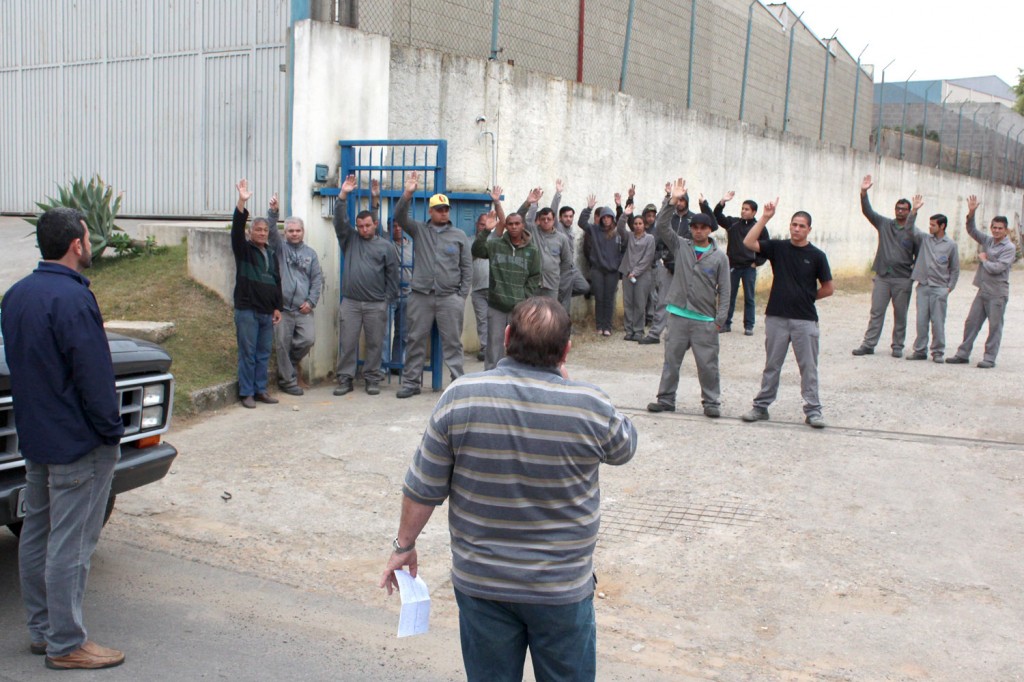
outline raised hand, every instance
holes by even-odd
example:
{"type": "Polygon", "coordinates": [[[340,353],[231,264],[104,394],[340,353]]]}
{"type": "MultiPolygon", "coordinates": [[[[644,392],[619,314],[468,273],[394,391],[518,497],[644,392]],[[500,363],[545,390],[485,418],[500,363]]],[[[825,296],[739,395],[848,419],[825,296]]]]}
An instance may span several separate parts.
{"type": "Polygon", "coordinates": [[[492,201],[496,202],[500,202],[501,197],[503,194],[503,187],[495,185],[492,189],[490,194],[492,201]]]}
{"type": "Polygon", "coordinates": [[[278,213],[279,209],[279,201],[278,194],[275,192],[270,199],[268,204],[268,208],[270,212],[278,213]]]}
{"type": "Polygon", "coordinates": [[[370,180],[371,196],[375,203],[379,199],[380,195],[380,184],[379,180],[374,178],[370,180]]]}
{"type": "Polygon", "coordinates": [[[980,203],[976,195],[969,195],[967,198],[968,214],[973,215],[980,204],[980,203]]]}
{"type": "Polygon", "coordinates": [[[779,200],[778,196],[774,201],[767,202],[763,208],[762,213],[762,218],[766,224],[775,214],[778,204],[779,200]]]}
{"type": "Polygon", "coordinates": [[[540,199],[543,195],[543,190],[539,187],[535,187],[530,190],[527,199],[527,203],[530,204],[538,203],[540,199]]]}
{"type": "Polygon", "coordinates": [[[564,184],[563,182],[560,178],[555,180],[556,193],[561,193],[564,188],[564,184]]]}
{"type": "Polygon", "coordinates": [[[678,178],[675,182],[671,184],[670,194],[672,203],[676,203],[686,195],[686,181],[682,178],[678,178]]]}
{"type": "Polygon", "coordinates": [[[670,195],[671,193],[673,183],[671,181],[667,181],[664,186],[665,192],[666,195],[670,195]]]}
{"type": "Polygon", "coordinates": [[[861,187],[860,189],[862,193],[865,193],[873,186],[872,177],[870,174],[865,176],[862,180],[861,187]]]}
{"type": "Polygon", "coordinates": [[[419,181],[419,175],[417,171],[411,171],[404,181],[404,191],[406,194],[411,196],[415,192],[418,187],[419,181]]]}
{"type": "Polygon", "coordinates": [[[917,213],[924,203],[923,195],[917,194],[912,197],[912,212],[917,213]]]}
{"type": "Polygon", "coordinates": [[[588,208],[592,209],[596,206],[597,198],[595,194],[590,194],[587,198],[588,208]]]}
{"type": "Polygon", "coordinates": [[[496,211],[493,209],[484,215],[484,219],[485,229],[493,231],[497,225],[498,221],[496,211]]]}
{"type": "Polygon", "coordinates": [[[633,198],[635,195],[635,184],[631,184],[628,190],[628,197],[633,198]]]}
{"type": "Polygon", "coordinates": [[[243,206],[251,197],[252,193],[248,188],[247,180],[244,178],[236,183],[236,188],[238,195],[239,204],[243,206]]]}
{"type": "Polygon", "coordinates": [[[624,208],[623,210],[624,214],[628,216],[632,216],[634,209],[634,205],[632,204],[627,204],[624,208]]]}
{"type": "Polygon", "coordinates": [[[621,206],[621,193],[617,192],[615,193],[614,194],[614,201],[616,205],[617,206],[621,206]]]}
{"type": "Polygon", "coordinates": [[[340,192],[343,199],[345,197],[350,193],[356,189],[357,185],[355,174],[349,174],[340,186],[340,192]]]}
{"type": "Polygon", "coordinates": [[[734,191],[730,190],[725,193],[721,199],[720,203],[724,204],[733,199],[735,195],[734,191]]]}

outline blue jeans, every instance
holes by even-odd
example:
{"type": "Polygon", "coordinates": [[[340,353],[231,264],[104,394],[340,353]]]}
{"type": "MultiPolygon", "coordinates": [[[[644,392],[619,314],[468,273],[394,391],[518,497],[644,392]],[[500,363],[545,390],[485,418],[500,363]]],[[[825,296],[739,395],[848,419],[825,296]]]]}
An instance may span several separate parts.
{"type": "Polygon", "coordinates": [[[743,267],[734,267],[730,269],[731,287],[729,308],[726,323],[726,327],[731,326],[735,310],[739,284],[742,280],[744,293],[744,329],[753,329],[755,322],[755,290],[757,271],[755,266],[747,266],[743,267]]]}
{"type": "Polygon", "coordinates": [[[594,681],[596,674],[596,626],[592,595],[577,603],[558,606],[494,601],[472,597],[456,589],[455,594],[459,609],[460,633],[464,664],[469,682],[522,682],[527,646],[530,652],[537,682],[594,681]]]}
{"type": "Polygon", "coordinates": [[[268,364],[271,352],[273,339],[273,315],[258,313],[252,310],[244,310],[234,309],[238,352],[238,380],[240,397],[252,396],[267,392],[268,374],[268,364]]]}
{"type": "Polygon", "coordinates": [[[19,563],[22,594],[32,642],[47,642],[47,654],[52,657],[65,655],[79,648],[88,638],[82,619],[82,605],[92,555],[98,541],[115,467],[120,457],[120,445],[98,447],[70,464],[39,464],[26,459],[26,511],[19,543],[19,563]]]}

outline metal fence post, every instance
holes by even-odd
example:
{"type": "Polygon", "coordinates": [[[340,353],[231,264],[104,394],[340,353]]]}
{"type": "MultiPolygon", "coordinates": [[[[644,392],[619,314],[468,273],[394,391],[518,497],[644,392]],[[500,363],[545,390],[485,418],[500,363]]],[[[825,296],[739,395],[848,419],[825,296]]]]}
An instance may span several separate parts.
{"type": "MultiPolygon", "coordinates": [[[[741,91],[739,115],[739,120],[742,122],[744,118],[745,106],[745,96],[747,83],[753,16],[754,5],[759,0],[753,0],[748,7],[748,19],[743,70],[741,86],[741,91]]],[[[693,17],[691,13],[691,36],[693,31],[693,17]]],[[[692,47],[692,37],[691,39],[691,49],[692,47]]],[[[691,63],[692,61],[692,51],[691,53],[691,63]]]]}
{"type": "Polygon", "coordinates": [[[927,138],[927,115],[929,104],[929,96],[930,90],[937,84],[934,82],[925,90],[923,117],[921,132],[921,152],[919,165],[924,165],[925,159],[925,150],[927,138]]]}
{"type": "Polygon", "coordinates": [[[936,168],[941,169],[942,155],[942,145],[945,115],[945,104],[947,99],[953,93],[949,92],[943,99],[941,105],[939,140],[938,158],[936,168]]]}
{"type": "Polygon", "coordinates": [[[854,148],[855,142],[856,126],[857,112],[859,96],[859,85],[861,77],[861,57],[867,48],[867,44],[857,58],[855,76],[855,89],[853,107],[851,126],[850,143],[850,149],[854,148]]]}
{"type": "MultiPolygon", "coordinates": [[[[687,109],[692,108],[692,89],[693,67],[696,16],[697,0],[691,0],[690,34],[689,38],[688,55],[687,94],[687,109]]],[[[741,112],[740,119],[742,122],[742,101],[741,104],[741,112]]],[[[749,44],[749,25],[748,27],[748,46],[749,44]]]]}
{"type": "Polygon", "coordinates": [[[1007,183],[1009,184],[1013,182],[1014,175],[1015,175],[1013,171],[1016,165],[1018,157],[1020,156],[1019,151],[1019,140],[1022,134],[1024,134],[1024,128],[1018,134],[1015,139],[1014,143],[1015,147],[1015,157],[1014,168],[1007,167],[1007,183]]]}
{"type": "Polygon", "coordinates": [[[904,143],[908,97],[909,81],[917,71],[914,70],[905,82],[903,107],[901,123],[899,159],[903,161],[904,155],[904,143]]]}
{"type": "Polygon", "coordinates": [[[576,83],[583,83],[584,47],[585,15],[585,0],[579,0],[578,19],[577,61],[576,83]]]}
{"type": "MultiPolygon", "coordinates": [[[[1007,132],[1005,148],[1004,155],[1004,171],[1002,175],[1004,182],[1007,174],[1008,163],[1009,161],[1009,153],[1010,135],[1017,125],[1013,125],[1007,132]]],[[[994,164],[993,167],[993,182],[994,180],[994,173],[994,164]]]]}
{"type": "Polygon", "coordinates": [[[788,117],[789,103],[791,88],[791,82],[793,55],[796,27],[803,13],[801,13],[796,19],[790,27],[791,32],[790,36],[788,57],[787,64],[787,73],[784,108],[783,132],[788,132],[788,117]]]}
{"type": "Polygon", "coordinates": [[[958,121],[956,139],[955,153],[954,174],[959,172],[959,148],[962,123],[962,110],[967,101],[964,101],[959,108],[958,113],[958,121]]]}
{"type": "Polygon", "coordinates": [[[629,4],[625,39],[624,43],[620,76],[619,87],[619,92],[624,92],[626,80],[630,45],[635,8],[635,0],[630,0],[629,4]]]}
{"type": "Polygon", "coordinates": [[[878,125],[876,133],[876,156],[880,160],[881,152],[882,124],[882,116],[884,107],[885,95],[885,71],[894,63],[894,59],[882,69],[882,76],[879,91],[879,108],[878,125]]]}
{"type": "Polygon", "coordinates": [[[499,24],[500,0],[493,0],[492,11],[491,43],[490,56],[490,60],[496,60],[498,56],[498,32],[499,24]]]}
{"type": "Polygon", "coordinates": [[[819,141],[824,141],[824,131],[827,107],[828,78],[829,74],[830,59],[831,55],[830,48],[831,41],[835,38],[837,31],[830,38],[825,41],[825,66],[823,84],[822,100],[819,133],[819,141]]]}

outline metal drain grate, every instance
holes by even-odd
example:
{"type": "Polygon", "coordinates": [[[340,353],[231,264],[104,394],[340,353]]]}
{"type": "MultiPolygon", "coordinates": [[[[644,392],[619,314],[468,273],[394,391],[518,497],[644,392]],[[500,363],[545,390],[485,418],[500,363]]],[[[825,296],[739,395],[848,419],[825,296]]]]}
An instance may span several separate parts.
{"type": "Polygon", "coordinates": [[[694,533],[701,533],[714,526],[730,526],[749,527],[761,521],[764,515],[761,511],[744,505],[725,502],[682,506],[645,502],[610,505],[602,510],[600,537],[609,540],[626,539],[649,535],[657,536],[690,535],[694,533]]]}

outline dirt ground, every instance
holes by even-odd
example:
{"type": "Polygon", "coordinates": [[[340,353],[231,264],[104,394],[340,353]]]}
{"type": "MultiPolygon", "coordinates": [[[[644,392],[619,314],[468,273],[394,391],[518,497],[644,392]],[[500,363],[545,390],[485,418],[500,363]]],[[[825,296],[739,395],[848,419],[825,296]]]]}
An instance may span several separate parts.
{"type": "MultiPolygon", "coordinates": [[[[758,388],[764,357],[761,311],[755,336],[722,335],[723,419],[703,418],[692,358],[684,359],[677,413],[653,415],[643,409],[655,397],[664,346],[640,346],[579,329],[569,361],[570,374],[603,387],[639,428],[640,446],[631,464],[602,470],[602,531],[596,552],[599,679],[610,680],[1024,680],[1024,477],[1021,387],[1024,376],[1024,270],[1014,271],[1002,349],[995,370],[909,361],[888,356],[889,320],[876,356],[853,358],[867,322],[868,294],[842,292],[818,305],[822,320],[820,374],[827,429],[818,432],[803,425],[795,363],[789,359],[770,421],[749,425],[739,420],[758,388]]],[[[434,403],[431,393],[397,402],[393,382],[376,398],[357,392],[335,399],[328,385],[253,411],[232,407],[173,430],[167,437],[181,452],[166,480],[122,496],[107,532],[130,543],[346,599],[382,614],[361,631],[342,634],[381,651],[384,661],[416,665],[415,680],[461,679],[457,615],[448,575],[450,564],[445,506],[436,513],[419,541],[422,574],[434,596],[430,634],[396,641],[398,602],[375,587],[398,522],[401,481],[434,403]]],[[[948,307],[947,348],[953,354],[974,290],[965,271],[948,307]]],[[[467,354],[467,371],[481,366],[467,354]]]]}

